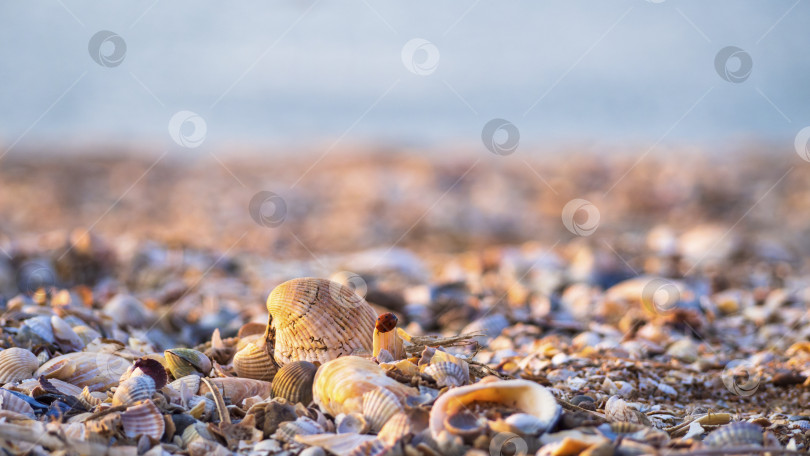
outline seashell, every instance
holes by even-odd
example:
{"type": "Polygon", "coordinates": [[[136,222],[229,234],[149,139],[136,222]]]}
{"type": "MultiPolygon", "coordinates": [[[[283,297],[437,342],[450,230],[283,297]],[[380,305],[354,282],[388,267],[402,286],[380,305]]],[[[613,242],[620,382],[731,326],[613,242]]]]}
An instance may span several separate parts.
{"type": "Polygon", "coordinates": [[[179,392],[182,392],[184,388],[191,394],[196,395],[200,388],[201,382],[201,377],[197,375],[187,375],[189,376],[182,377],[168,384],[169,387],[179,392]]]}
{"type": "Polygon", "coordinates": [[[52,328],[54,337],[56,342],[63,351],[79,351],[83,349],[85,345],[84,341],[79,337],[68,323],[57,315],[52,315],[50,321],[52,328]]]}
{"type": "Polygon", "coordinates": [[[373,431],[378,432],[393,415],[402,411],[403,406],[399,398],[392,392],[384,388],[377,388],[363,394],[363,402],[362,406],[363,414],[367,419],[373,431]]]}
{"type": "Polygon", "coordinates": [[[141,375],[130,378],[119,384],[112,399],[112,406],[125,405],[129,405],[141,401],[151,399],[156,391],[156,386],[154,380],[150,377],[145,375],[141,375]]]}
{"type": "Polygon", "coordinates": [[[279,426],[273,438],[285,442],[296,442],[295,437],[299,435],[310,435],[323,433],[324,430],[318,423],[311,419],[306,417],[299,417],[297,420],[283,423],[279,426]]]}
{"type": "Polygon", "coordinates": [[[347,286],[324,279],[310,278],[299,278],[282,283],[273,290],[267,300],[267,308],[270,316],[267,329],[268,345],[273,347],[274,358],[280,366],[295,360],[325,363],[341,356],[362,353],[369,353],[373,350],[372,336],[377,315],[368,303],[347,286]]]}
{"type": "Polygon", "coordinates": [[[21,331],[24,333],[28,333],[43,341],[47,344],[54,344],[55,339],[50,316],[44,315],[39,315],[26,319],[21,326],[21,331]]]}
{"type": "Polygon", "coordinates": [[[127,408],[127,410],[121,414],[121,421],[125,435],[131,438],[135,438],[139,436],[144,435],[157,440],[161,438],[165,430],[165,423],[163,415],[155,404],[150,400],[145,400],[127,408]]]}
{"type": "Polygon", "coordinates": [[[182,441],[185,446],[188,446],[195,442],[202,440],[213,440],[214,438],[207,429],[207,427],[204,423],[198,422],[194,422],[194,423],[186,426],[183,431],[181,437],[182,441]]]}
{"type": "Polygon", "coordinates": [[[4,410],[22,414],[34,418],[35,416],[35,412],[32,406],[27,402],[8,390],[0,387],[0,407],[4,410]]]}
{"type": "Polygon", "coordinates": [[[321,434],[303,435],[297,435],[295,441],[315,448],[319,447],[324,449],[333,454],[340,455],[350,455],[354,451],[359,449],[364,445],[376,440],[375,436],[359,434],[347,434],[319,433],[321,434]]]}
{"type": "Polygon", "coordinates": [[[154,382],[156,389],[161,389],[168,383],[168,376],[165,369],[161,363],[154,359],[144,357],[136,360],[119,379],[119,383],[123,382],[130,378],[137,376],[149,376],[154,382]]]}
{"type": "Polygon", "coordinates": [[[93,408],[101,404],[107,398],[106,394],[100,393],[94,393],[90,392],[89,388],[85,387],[78,396],[79,401],[88,408],[92,409],[93,408]],[[103,396],[104,397],[95,396],[97,395],[103,396]]]}
{"type": "Polygon", "coordinates": [[[338,434],[354,433],[355,434],[363,434],[367,433],[370,427],[363,414],[353,413],[351,414],[340,414],[335,419],[335,429],[338,434]]]}
{"type": "Polygon", "coordinates": [[[511,431],[517,434],[527,436],[537,436],[545,431],[547,427],[545,422],[533,415],[525,413],[516,413],[509,416],[503,420],[505,425],[508,426],[511,431]]]}
{"type": "Polygon", "coordinates": [[[442,361],[444,362],[432,363],[426,367],[424,373],[428,375],[434,379],[440,387],[455,387],[464,385],[465,383],[464,373],[461,367],[455,363],[447,361],[442,361]]]}
{"type": "Polygon", "coordinates": [[[557,421],[561,413],[561,408],[552,394],[544,387],[528,380],[495,380],[493,381],[484,381],[471,385],[454,388],[449,390],[438,398],[431,409],[429,426],[432,436],[436,439],[445,429],[445,422],[448,416],[453,414],[473,403],[485,403],[490,402],[516,408],[539,419],[545,429],[551,428],[557,421]]]}
{"type": "Polygon", "coordinates": [[[428,428],[429,413],[421,408],[411,408],[393,415],[378,432],[378,437],[385,443],[392,444],[409,435],[417,434],[428,428]]]}
{"type": "MultiPolygon", "coordinates": [[[[219,389],[225,401],[233,405],[239,405],[247,398],[257,396],[264,398],[271,396],[272,392],[272,383],[259,380],[233,377],[220,377],[207,379],[213,386],[219,389]]],[[[197,394],[204,395],[210,391],[208,385],[202,383],[197,394]]]]}
{"type": "Polygon", "coordinates": [[[327,413],[336,416],[341,413],[363,413],[364,393],[379,389],[384,389],[394,394],[400,403],[404,403],[406,397],[418,395],[418,391],[414,388],[404,385],[385,375],[384,371],[375,363],[367,359],[354,356],[345,356],[328,362],[320,367],[315,376],[313,391],[314,403],[327,413]]]}
{"type": "Polygon", "coordinates": [[[37,380],[37,385],[41,387],[43,382],[47,382],[49,388],[56,391],[61,394],[68,396],[72,396],[76,397],[80,395],[82,391],[82,388],[63,381],[58,379],[52,378],[54,379],[47,379],[37,380]]]}
{"type": "Polygon", "coordinates": [[[39,360],[33,353],[28,350],[16,347],[12,347],[0,352],[0,383],[9,383],[31,378],[39,366],[39,360]]]}
{"type": "Polygon", "coordinates": [[[196,375],[207,376],[210,372],[212,368],[211,362],[207,356],[201,352],[193,349],[183,348],[177,348],[164,351],[164,355],[169,370],[175,378],[179,378],[194,374],[196,375]]]}
{"type": "Polygon", "coordinates": [[[82,388],[86,386],[92,391],[107,390],[118,384],[118,380],[130,365],[129,361],[122,357],[105,353],[81,352],[75,352],[53,358],[41,366],[35,373],[36,378],[43,375],[47,378],[57,378],[82,388]]]}
{"type": "Polygon", "coordinates": [[[444,419],[443,426],[445,430],[454,435],[461,437],[465,442],[470,442],[477,436],[485,433],[487,428],[486,418],[477,416],[471,412],[465,409],[460,409],[452,413],[446,415],[444,419]]]}
{"type": "Polygon", "coordinates": [[[84,325],[80,325],[72,328],[74,332],[81,340],[84,345],[90,344],[93,341],[101,337],[101,334],[94,329],[88,326],[84,325]]]}
{"type": "Polygon", "coordinates": [[[260,336],[264,334],[266,329],[266,325],[262,323],[256,322],[248,322],[240,327],[240,328],[236,336],[240,339],[247,338],[245,337],[256,335],[260,336]]]}
{"type": "Polygon", "coordinates": [[[215,401],[205,396],[193,396],[188,402],[188,408],[189,406],[188,414],[194,418],[199,420],[203,420],[211,416],[216,407],[215,401]]]}
{"type": "Polygon", "coordinates": [[[273,393],[274,397],[281,397],[294,404],[301,403],[308,406],[313,401],[312,390],[315,375],[318,369],[315,365],[307,361],[294,361],[283,366],[277,373],[273,382],[273,393]]]}
{"type": "Polygon", "coordinates": [[[125,294],[119,294],[115,296],[103,307],[102,312],[111,317],[117,323],[122,326],[141,327],[139,328],[147,327],[153,323],[155,318],[152,312],[148,310],[142,302],[133,296],[125,294]]]}
{"type": "Polygon", "coordinates": [[[239,377],[268,381],[273,381],[274,377],[279,369],[272,356],[268,353],[266,345],[263,340],[256,343],[249,343],[242,349],[235,354],[233,358],[233,366],[235,371],[239,377]]]}
{"type": "Polygon", "coordinates": [[[275,433],[281,423],[287,421],[293,421],[297,419],[294,407],[287,403],[275,401],[261,402],[254,405],[248,410],[248,415],[254,415],[257,427],[263,431],[265,439],[269,437],[275,433]]]}
{"type": "Polygon", "coordinates": [[[764,441],[763,430],[760,426],[752,423],[744,422],[736,422],[721,427],[708,435],[704,440],[704,444],[710,447],[716,447],[762,446],[764,441]]]}
{"type": "MultiPolygon", "coordinates": [[[[462,385],[470,382],[469,371],[469,365],[465,360],[441,350],[436,350],[430,355],[429,364],[437,364],[445,362],[454,363],[459,367],[460,367],[462,376],[460,380],[463,381],[462,385]]],[[[427,369],[427,365],[423,369],[427,369]]],[[[423,357],[426,356],[423,352],[423,357]]]]}

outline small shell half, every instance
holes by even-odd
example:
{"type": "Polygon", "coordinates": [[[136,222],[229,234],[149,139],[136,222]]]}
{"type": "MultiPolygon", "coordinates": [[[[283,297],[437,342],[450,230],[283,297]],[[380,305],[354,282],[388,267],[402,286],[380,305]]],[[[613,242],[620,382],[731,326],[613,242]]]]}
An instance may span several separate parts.
{"type": "Polygon", "coordinates": [[[465,385],[465,377],[464,372],[460,366],[457,363],[446,361],[436,363],[432,363],[425,368],[425,373],[434,379],[440,387],[455,387],[465,385]]]}
{"type": "Polygon", "coordinates": [[[393,415],[402,411],[403,407],[399,398],[392,392],[384,388],[376,388],[363,394],[363,414],[369,422],[373,431],[378,432],[393,415]]]}
{"type": "Polygon", "coordinates": [[[378,433],[378,437],[385,443],[392,444],[409,435],[419,433],[428,427],[428,414],[424,409],[418,408],[412,408],[395,414],[389,419],[378,433]]]}
{"type": "Polygon", "coordinates": [[[239,377],[268,381],[273,381],[277,371],[278,367],[272,356],[268,353],[266,345],[260,341],[256,343],[249,343],[234,355],[233,360],[233,367],[239,377]]]}
{"type": "Polygon", "coordinates": [[[125,435],[129,437],[133,438],[143,435],[156,439],[160,439],[165,431],[165,421],[163,415],[155,404],[150,399],[129,407],[126,411],[121,414],[121,420],[125,435]]]}
{"type": "Polygon", "coordinates": [[[132,377],[119,384],[112,399],[113,406],[124,405],[129,405],[139,401],[150,400],[156,391],[154,380],[150,377],[145,375],[141,375],[132,377]]]}
{"type": "Polygon", "coordinates": [[[8,390],[0,388],[0,398],[2,401],[0,404],[1,409],[10,411],[26,415],[32,418],[35,416],[35,412],[31,405],[27,402],[8,390]]]}
{"type": "Polygon", "coordinates": [[[315,375],[318,369],[314,364],[307,361],[294,361],[283,366],[277,373],[273,382],[273,395],[276,397],[282,397],[293,404],[300,403],[308,406],[313,400],[312,391],[315,375]]]}
{"type": "Polygon", "coordinates": [[[164,351],[164,354],[169,370],[175,378],[180,378],[191,374],[206,376],[210,373],[212,366],[210,359],[204,354],[196,350],[185,348],[177,348],[164,351]]]}
{"type": "Polygon", "coordinates": [[[711,447],[759,446],[762,446],[764,440],[762,427],[756,424],[745,422],[735,422],[722,427],[710,433],[704,440],[704,444],[711,447]]]}
{"type": "Polygon", "coordinates": [[[20,381],[25,379],[32,378],[39,365],[39,362],[36,356],[28,350],[16,347],[12,347],[0,352],[0,383],[7,383],[20,381]]]}
{"type": "Polygon", "coordinates": [[[117,385],[120,377],[126,371],[130,364],[128,360],[119,356],[105,353],[81,352],[76,352],[56,357],[43,364],[35,373],[36,378],[43,375],[47,378],[57,378],[82,388],[86,386],[92,391],[106,390],[117,385]]]}

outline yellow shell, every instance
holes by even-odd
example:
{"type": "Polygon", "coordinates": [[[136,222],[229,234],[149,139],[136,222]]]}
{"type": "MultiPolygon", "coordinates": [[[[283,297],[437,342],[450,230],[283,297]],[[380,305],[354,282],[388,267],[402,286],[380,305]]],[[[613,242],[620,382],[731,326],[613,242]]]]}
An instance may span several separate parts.
{"type": "Polygon", "coordinates": [[[345,285],[324,279],[310,278],[300,278],[288,281],[276,287],[268,297],[267,306],[270,317],[268,324],[268,345],[273,346],[274,358],[280,366],[296,360],[325,363],[341,356],[356,354],[370,354],[372,350],[372,336],[376,319],[376,313],[366,301],[345,285]]]}
{"type": "Polygon", "coordinates": [[[315,376],[313,394],[315,403],[332,416],[336,416],[340,413],[363,413],[364,394],[374,390],[383,388],[392,393],[401,403],[405,403],[406,397],[419,395],[418,391],[414,388],[404,385],[385,375],[384,370],[371,360],[354,356],[346,356],[338,358],[323,365],[319,368],[315,376]]]}
{"type": "Polygon", "coordinates": [[[313,364],[307,361],[294,361],[283,366],[277,373],[273,382],[273,392],[274,397],[281,397],[293,404],[300,403],[308,406],[312,401],[312,390],[315,374],[318,368],[313,364]]]}
{"type": "Polygon", "coordinates": [[[22,348],[12,347],[0,352],[0,383],[6,383],[15,382],[26,379],[32,378],[35,371],[39,365],[37,357],[30,351],[22,348]]]}
{"type": "Polygon", "coordinates": [[[175,378],[179,378],[193,374],[207,376],[210,372],[212,368],[211,360],[204,354],[196,350],[185,348],[176,348],[164,351],[165,359],[169,370],[175,378]]]}
{"type": "Polygon", "coordinates": [[[277,371],[278,367],[271,355],[268,352],[266,346],[262,340],[261,343],[249,343],[234,355],[233,362],[234,369],[239,377],[268,381],[273,381],[277,371]]]}
{"type": "Polygon", "coordinates": [[[35,373],[36,378],[43,375],[47,378],[56,378],[82,388],[86,386],[92,391],[106,390],[117,385],[120,377],[126,371],[130,364],[128,360],[119,356],[105,353],[81,352],[76,352],[56,357],[43,364],[35,373]]]}
{"type": "Polygon", "coordinates": [[[379,439],[388,444],[394,444],[402,438],[412,434],[416,434],[427,428],[428,424],[428,414],[424,409],[418,408],[412,408],[393,415],[385,424],[378,433],[379,439]]]}
{"type": "Polygon", "coordinates": [[[121,414],[121,420],[125,435],[131,438],[137,437],[141,435],[145,435],[154,439],[160,439],[165,431],[165,421],[163,415],[155,404],[150,399],[129,407],[126,411],[121,414]]]}

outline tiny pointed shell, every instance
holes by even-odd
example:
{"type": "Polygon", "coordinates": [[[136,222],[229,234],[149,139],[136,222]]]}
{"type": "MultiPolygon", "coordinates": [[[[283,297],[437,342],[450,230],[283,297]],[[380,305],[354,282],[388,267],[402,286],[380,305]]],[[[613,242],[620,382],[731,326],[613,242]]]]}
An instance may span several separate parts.
{"type": "Polygon", "coordinates": [[[276,397],[281,397],[287,400],[293,404],[300,403],[308,406],[312,401],[312,389],[315,375],[318,368],[313,364],[307,361],[294,361],[283,366],[276,375],[273,384],[273,395],[276,397]]]}
{"type": "Polygon", "coordinates": [[[273,381],[275,375],[278,370],[278,367],[272,356],[269,354],[264,344],[259,344],[249,343],[234,355],[233,360],[234,369],[239,377],[268,381],[273,381]]]}
{"type": "Polygon", "coordinates": [[[25,349],[13,347],[0,352],[0,383],[6,383],[15,382],[33,377],[33,374],[39,366],[38,358],[31,352],[25,349]]]}
{"type": "Polygon", "coordinates": [[[274,334],[274,357],[280,366],[295,360],[303,360],[323,363],[342,356],[364,352],[370,354],[373,348],[372,336],[377,315],[370,305],[350,288],[337,282],[324,279],[310,278],[299,278],[282,283],[273,290],[267,299],[267,308],[270,315],[269,331],[274,334]]]}
{"type": "Polygon", "coordinates": [[[121,420],[125,435],[129,437],[133,438],[143,435],[156,439],[160,439],[165,431],[165,421],[163,415],[155,404],[151,400],[147,400],[128,407],[126,411],[121,414],[121,420]]]}
{"type": "Polygon", "coordinates": [[[461,367],[455,363],[447,361],[441,361],[443,362],[433,363],[425,368],[425,373],[434,379],[440,387],[448,386],[449,387],[455,387],[464,385],[465,381],[464,373],[461,367]]]}
{"type": "Polygon", "coordinates": [[[151,399],[155,392],[155,382],[151,377],[144,375],[128,378],[118,386],[112,400],[113,406],[124,405],[129,405],[139,401],[151,399]]]}
{"type": "Polygon", "coordinates": [[[33,418],[35,415],[34,409],[24,400],[12,393],[8,390],[0,388],[0,398],[2,402],[0,406],[1,410],[6,410],[26,415],[33,418]]]}
{"type": "Polygon", "coordinates": [[[403,410],[402,404],[395,394],[384,388],[376,388],[363,394],[363,414],[367,419],[373,431],[378,432],[392,416],[403,410]]]}

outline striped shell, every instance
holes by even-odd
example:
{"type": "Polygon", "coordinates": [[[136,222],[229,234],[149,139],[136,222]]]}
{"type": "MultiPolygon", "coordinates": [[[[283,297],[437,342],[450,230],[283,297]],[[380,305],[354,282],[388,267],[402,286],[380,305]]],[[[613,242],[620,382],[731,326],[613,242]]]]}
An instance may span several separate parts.
{"type": "Polygon", "coordinates": [[[204,354],[196,350],[185,348],[176,348],[164,351],[165,359],[169,370],[175,378],[180,378],[191,374],[206,376],[210,373],[212,366],[210,359],[204,354]]]}
{"type": "Polygon", "coordinates": [[[379,439],[385,443],[392,444],[409,435],[419,433],[428,427],[428,414],[424,409],[418,408],[412,408],[395,414],[389,419],[378,433],[379,439]]]}
{"type": "Polygon", "coordinates": [[[384,388],[376,388],[363,394],[363,415],[367,418],[372,429],[376,432],[380,430],[393,415],[402,411],[403,407],[402,403],[394,393],[384,388]]]}
{"type": "Polygon", "coordinates": [[[312,389],[315,376],[318,369],[315,365],[307,361],[294,361],[283,366],[276,375],[273,384],[273,393],[274,397],[281,397],[293,404],[300,403],[308,405],[313,401],[312,389]]]}
{"type": "Polygon", "coordinates": [[[271,355],[268,352],[265,344],[259,344],[249,343],[234,355],[233,360],[234,369],[239,377],[268,381],[273,381],[275,375],[278,370],[278,367],[271,355]]]}
{"type": "Polygon", "coordinates": [[[132,377],[119,384],[112,399],[113,406],[124,405],[129,405],[139,401],[151,399],[156,391],[154,380],[150,377],[145,375],[132,377]]]}
{"type": "Polygon", "coordinates": [[[426,367],[424,372],[435,380],[440,387],[455,387],[465,385],[465,377],[464,372],[460,366],[456,363],[448,361],[441,361],[443,362],[433,363],[426,367]]]}
{"type": "Polygon", "coordinates": [[[77,397],[80,402],[84,405],[89,408],[93,408],[101,404],[106,398],[106,394],[100,393],[91,393],[87,387],[85,387],[77,397]]]}
{"type": "Polygon", "coordinates": [[[160,439],[165,431],[165,421],[163,415],[155,404],[150,399],[129,407],[126,411],[121,414],[121,420],[125,436],[133,438],[143,435],[156,439],[160,439]]]}
{"type": "MultiPolygon", "coordinates": [[[[331,361],[321,366],[316,373],[313,391],[314,401],[321,409],[334,416],[343,413],[364,413],[364,402],[370,402],[363,397],[367,392],[384,389],[393,394],[401,405],[408,396],[418,396],[418,390],[400,383],[386,375],[382,368],[372,361],[367,359],[353,356],[346,356],[331,361]]],[[[375,421],[368,416],[369,421],[375,421]]]]}
{"type": "Polygon", "coordinates": [[[34,418],[36,413],[30,404],[10,391],[5,389],[0,388],[0,409],[15,412],[34,418]]]}
{"type": "Polygon", "coordinates": [[[86,386],[92,391],[106,390],[118,384],[119,379],[129,366],[131,362],[126,359],[118,356],[105,353],[75,352],[53,358],[41,366],[35,373],[36,378],[43,375],[47,378],[57,378],[82,388],[86,386]]]}
{"type": "Polygon", "coordinates": [[[762,446],[763,442],[763,429],[758,425],[746,422],[735,422],[722,427],[712,432],[705,438],[704,442],[707,446],[717,448],[724,447],[747,446],[762,446]]]}
{"type": "Polygon", "coordinates": [[[197,375],[189,375],[184,377],[179,378],[168,384],[168,386],[177,391],[182,392],[184,388],[191,394],[197,394],[200,388],[201,381],[201,377],[197,375]]]}
{"type": "Polygon", "coordinates": [[[277,439],[284,442],[295,442],[295,436],[300,435],[310,435],[322,433],[324,430],[318,423],[307,417],[300,417],[295,421],[285,422],[280,425],[274,436],[277,439]]]}
{"type": "Polygon", "coordinates": [[[376,314],[369,304],[349,287],[325,279],[309,278],[300,278],[285,282],[275,288],[268,297],[267,308],[270,316],[268,324],[268,345],[272,344],[275,359],[280,366],[295,360],[302,360],[324,363],[344,355],[372,353],[372,336],[376,319],[376,314]]]}
{"type": "Polygon", "coordinates": [[[48,344],[53,344],[55,340],[50,316],[44,315],[39,315],[27,319],[23,322],[21,328],[24,333],[32,334],[48,344]]]}
{"type": "Polygon", "coordinates": [[[32,378],[39,365],[37,357],[31,352],[23,348],[12,347],[0,352],[0,383],[7,383],[20,381],[26,379],[32,378]]]}

